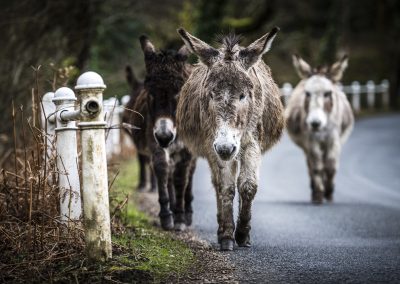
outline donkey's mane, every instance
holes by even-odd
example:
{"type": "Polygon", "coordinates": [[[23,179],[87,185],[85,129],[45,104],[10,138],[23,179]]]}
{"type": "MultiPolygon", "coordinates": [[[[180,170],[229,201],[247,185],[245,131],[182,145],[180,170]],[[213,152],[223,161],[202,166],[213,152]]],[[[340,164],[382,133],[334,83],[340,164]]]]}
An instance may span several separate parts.
{"type": "Polygon", "coordinates": [[[217,35],[217,42],[220,43],[225,50],[225,59],[228,60],[232,60],[233,55],[235,52],[235,47],[240,44],[241,38],[242,38],[241,35],[237,35],[232,32],[231,32],[227,35],[217,35]]]}

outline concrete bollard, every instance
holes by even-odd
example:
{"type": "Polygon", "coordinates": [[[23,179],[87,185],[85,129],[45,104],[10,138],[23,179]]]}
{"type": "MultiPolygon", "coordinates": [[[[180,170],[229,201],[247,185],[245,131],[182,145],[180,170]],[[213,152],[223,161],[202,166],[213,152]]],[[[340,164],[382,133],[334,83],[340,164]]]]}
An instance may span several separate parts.
{"type": "Polygon", "coordinates": [[[77,221],[80,219],[82,212],[81,203],[80,184],[78,166],[77,141],[76,133],[77,129],[75,121],[79,116],[79,112],[74,109],[76,98],[74,93],[70,88],[62,87],[56,91],[52,100],[56,107],[56,127],[55,131],[57,135],[56,143],[57,157],[57,166],[59,179],[60,195],[60,217],[62,222],[66,223],[70,220],[77,221]]]}
{"type": "Polygon", "coordinates": [[[366,84],[367,94],[367,102],[368,108],[374,108],[375,104],[375,84],[372,80],[368,80],[366,84]]]}
{"type": "Polygon", "coordinates": [[[293,88],[291,84],[289,83],[284,83],[282,87],[283,101],[285,107],[286,107],[290,96],[292,94],[293,88]]]}
{"type": "Polygon", "coordinates": [[[359,113],[360,109],[360,99],[361,87],[359,82],[355,81],[351,84],[352,102],[352,106],[355,113],[359,113]]]}
{"type": "Polygon", "coordinates": [[[113,155],[117,155],[121,153],[120,132],[120,127],[121,121],[120,114],[121,110],[119,105],[119,101],[115,98],[110,98],[104,101],[103,105],[106,113],[106,117],[108,130],[106,133],[106,143],[107,159],[110,159],[113,155]]]}
{"type": "Polygon", "coordinates": [[[45,132],[45,136],[44,137],[45,141],[45,145],[47,141],[47,148],[45,152],[46,156],[50,158],[52,154],[53,150],[53,144],[52,146],[55,136],[55,117],[56,107],[53,102],[54,94],[53,92],[48,92],[42,97],[42,101],[43,109],[41,113],[41,124],[42,128],[45,132]]]}
{"type": "Polygon", "coordinates": [[[382,103],[384,108],[390,107],[389,106],[389,82],[386,78],[384,81],[383,79],[381,83],[382,93],[382,103]]]}
{"type": "Polygon", "coordinates": [[[81,122],[78,125],[81,131],[82,157],[82,177],[84,213],[84,221],[86,248],[89,259],[96,261],[104,261],[112,257],[111,235],[108,188],[107,168],[105,138],[105,123],[102,103],[103,97],[103,91],[106,87],[101,76],[94,72],[87,72],[78,77],[76,88],[80,101],[81,122]]]}

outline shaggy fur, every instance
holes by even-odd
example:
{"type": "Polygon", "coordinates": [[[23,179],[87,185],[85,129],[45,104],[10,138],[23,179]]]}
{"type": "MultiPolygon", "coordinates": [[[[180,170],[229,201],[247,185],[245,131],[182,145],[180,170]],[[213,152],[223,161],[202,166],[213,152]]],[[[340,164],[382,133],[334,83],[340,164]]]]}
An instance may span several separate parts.
{"type": "Polygon", "coordinates": [[[354,119],[351,107],[344,93],[340,90],[336,84],[342,77],[344,70],[347,66],[347,57],[345,57],[330,68],[324,68],[312,69],[304,60],[297,56],[293,56],[294,67],[302,79],[293,92],[290,98],[286,111],[286,120],[288,132],[291,138],[305,153],[311,182],[312,196],[312,201],[317,204],[322,203],[324,197],[329,201],[333,199],[334,183],[334,177],[338,168],[341,149],[353,129],[354,119]],[[321,119],[317,118],[315,119],[322,121],[320,128],[314,131],[311,126],[310,112],[313,105],[315,111],[319,111],[321,119]],[[320,104],[318,107],[318,100],[320,104]]]}
{"type": "Polygon", "coordinates": [[[133,131],[133,137],[139,153],[149,158],[154,172],[156,176],[159,196],[161,225],[165,229],[172,229],[175,221],[175,229],[180,230],[184,229],[185,224],[190,225],[192,221],[192,196],[191,181],[195,166],[195,160],[177,136],[168,146],[161,147],[155,140],[155,130],[158,119],[166,118],[175,124],[175,117],[177,102],[182,86],[190,74],[191,66],[186,63],[187,53],[183,47],[179,52],[169,51],[157,52],[149,40],[145,37],[141,37],[142,48],[145,56],[146,74],[144,85],[135,102],[133,109],[143,116],[135,115],[131,123],[139,128],[133,131]]]}
{"type": "Polygon", "coordinates": [[[272,77],[269,67],[262,61],[261,57],[270,47],[272,41],[278,30],[274,29],[271,33],[264,36],[246,48],[239,46],[237,37],[230,36],[221,40],[222,44],[219,49],[215,49],[181,29],[178,31],[188,48],[199,57],[201,62],[195,66],[193,72],[182,89],[177,111],[177,125],[180,136],[191,152],[208,160],[212,173],[212,180],[216,191],[217,201],[218,238],[222,250],[232,250],[234,237],[239,246],[250,246],[250,231],[251,205],[258,188],[259,170],[261,155],[275,144],[280,138],[284,125],[283,109],[280,99],[279,90],[272,77]],[[228,160],[222,160],[216,152],[217,143],[220,139],[233,142],[238,149],[233,148],[234,155],[228,160]],[[240,196],[239,213],[235,234],[235,225],[233,219],[233,199],[237,187],[240,196]]]}

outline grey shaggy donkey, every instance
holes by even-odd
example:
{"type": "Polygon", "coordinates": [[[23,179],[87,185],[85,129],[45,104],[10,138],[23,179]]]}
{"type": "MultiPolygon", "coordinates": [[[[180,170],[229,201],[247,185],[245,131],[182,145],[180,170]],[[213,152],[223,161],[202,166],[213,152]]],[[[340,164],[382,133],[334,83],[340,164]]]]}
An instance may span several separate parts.
{"type": "Polygon", "coordinates": [[[341,79],[348,64],[347,56],[345,56],[329,68],[322,67],[312,69],[308,63],[298,56],[294,54],[293,59],[294,67],[302,80],[298,83],[291,96],[286,110],[287,130],[292,140],[304,151],[307,161],[312,192],[312,202],[316,204],[322,204],[324,197],[328,201],[332,201],[334,188],[334,177],[338,168],[341,149],[353,129],[354,119],[351,107],[346,96],[339,88],[337,84],[341,79]]]}
{"type": "Polygon", "coordinates": [[[230,35],[221,39],[221,46],[217,49],[211,46],[190,34],[183,29],[177,31],[190,51],[198,56],[200,61],[194,68],[192,73],[182,88],[177,109],[177,128],[181,139],[193,154],[207,159],[212,172],[212,181],[215,188],[217,199],[218,240],[221,250],[233,250],[234,239],[240,247],[250,247],[250,235],[251,206],[258,188],[259,172],[261,155],[275,144],[281,136],[284,125],[283,108],[280,99],[279,89],[272,78],[270,68],[263,62],[262,57],[269,49],[279,29],[275,28],[271,31],[245,48],[240,46],[238,36],[230,35]],[[233,218],[233,200],[237,187],[239,194],[239,214],[235,232],[235,224],[233,218]]]}

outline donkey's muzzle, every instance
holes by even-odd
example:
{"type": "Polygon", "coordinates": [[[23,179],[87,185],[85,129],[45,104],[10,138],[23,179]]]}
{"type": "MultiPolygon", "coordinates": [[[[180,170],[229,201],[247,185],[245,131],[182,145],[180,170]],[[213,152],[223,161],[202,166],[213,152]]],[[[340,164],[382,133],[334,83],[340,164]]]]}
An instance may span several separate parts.
{"type": "Polygon", "coordinates": [[[175,137],[173,133],[171,132],[165,132],[161,133],[156,133],[154,134],[156,141],[159,145],[160,147],[165,148],[166,148],[174,141],[175,137]]]}
{"type": "Polygon", "coordinates": [[[226,143],[222,144],[214,144],[214,148],[216,152],[221,159],[226,161],[231,159],[234,154],[236,150],[236,146],[234,144],[230,143],[226,143]]]}
{"type": "Polygon", "coordinates": [[[311,126],[311,127],[313,131],[317,131],[319,130],[321,125],[321,121],[317,120],[314,120],[310,122],[311,126]]]}

